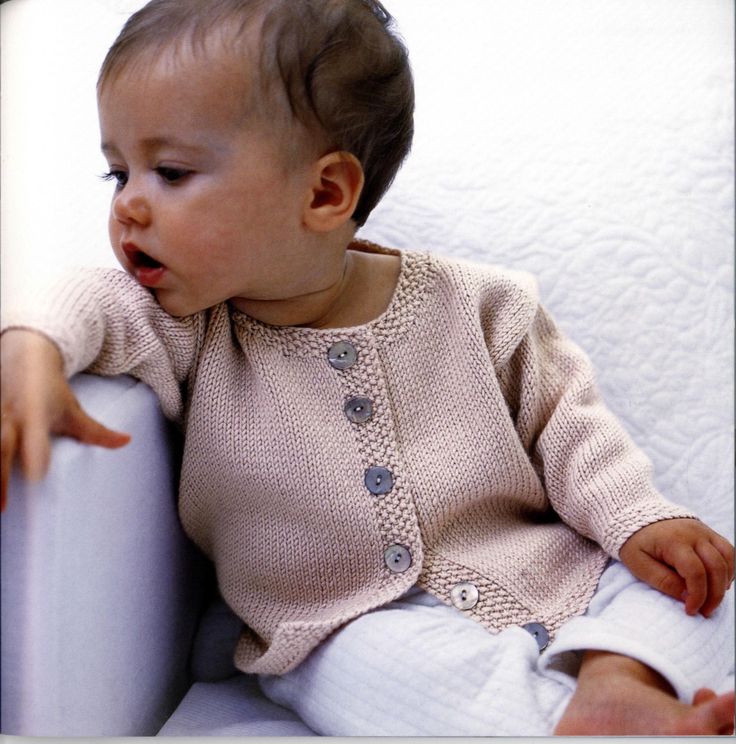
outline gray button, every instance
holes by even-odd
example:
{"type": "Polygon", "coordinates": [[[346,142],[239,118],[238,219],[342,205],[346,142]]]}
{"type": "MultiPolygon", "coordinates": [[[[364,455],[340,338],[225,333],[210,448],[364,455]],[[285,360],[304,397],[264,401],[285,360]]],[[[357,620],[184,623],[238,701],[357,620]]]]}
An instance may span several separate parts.
{"type": "Polygon", "coordinates": [[[373,411],[373,404],[371,400],[367,398],[355,397],[347,401],[344,408],[345,413],[348,419],[354,423],[365,423],[372,417],[373,411]]]}
{"type": "Polygon", "coordinates": [[[411,566],[412,562],[411,554],[408,548],[402,545],[396,544],[389,547],[384,554],[385,565],[394,573],[403,573],[411,566]]]}
{"type": "Polygon", "coordinates": [[[352,366],[357,361],[357,351],[353,345],[345,341],[341,341],[332,345],[328,351],[328,360],[331,366],[339,370],[343,370],[352,366]]]}
{"type": "Polygon", "coordinates": [[[532,622],[521,626],[534,637],[537,643],[540,652],[546,648],[549,643],[549,634],[546,628],[541,624],[532,622]]]}
{"type": "Polygon", "coordinates": [[[454,606],[461,610],[469,610],[476,606],[479,599],[479,592],[477,586],[470,582],[462,582],[455,585],[452,589],[450,593],[451,600],[454,606]]]}
{"type": "Polygon", "coordinates": [[[393,477],[391,471],[382,467],[371,467],[365,471],[364,482],[367,489],[374,495],[382,495],[391,491],[393,487],[393,477]]]}

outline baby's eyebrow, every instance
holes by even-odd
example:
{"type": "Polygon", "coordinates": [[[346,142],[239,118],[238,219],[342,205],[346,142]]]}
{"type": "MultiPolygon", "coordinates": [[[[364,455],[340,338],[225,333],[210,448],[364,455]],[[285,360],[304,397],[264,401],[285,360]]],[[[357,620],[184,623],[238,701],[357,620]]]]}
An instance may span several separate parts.
{"type": "MultiPolygon", "coordinates": [[[[185,150],[197,155],[204,152],[208,149],[205,145],[190,144],[176,138],[170,137],[151,137],[140,140],[140,145],[144,151],[150,153],[166,147],[176,148],[178,150],[185,150]]],[[[101,148],[103,154],[119,153],[117,147],[112,143],[102,141],[101,148]]]]}

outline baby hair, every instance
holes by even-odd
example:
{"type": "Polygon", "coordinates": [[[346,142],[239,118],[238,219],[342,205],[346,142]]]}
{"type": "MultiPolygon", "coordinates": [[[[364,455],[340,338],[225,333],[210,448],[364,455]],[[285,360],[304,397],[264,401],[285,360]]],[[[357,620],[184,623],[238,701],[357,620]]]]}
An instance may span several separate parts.
{"type": "Polygon", "coordinates": [[[366,182],[352,219],[362,226],[391,183],[411,147],[413,134],[414,86],[406,48],[393,29],[393,19],[378,0],[152,0],[129,18],[104,60],[98,80],[98,90],[144,52],[156,51],[188,39],[194,47],[203,44],[214,28],[234,28],[234,40],[242,39],[259,23],[257,69],[262,100],[272,103],[276,86],[289,119],[300,122],[326,153],[332,151],[345,151],[354,155],[362,165],[366,182]]]}

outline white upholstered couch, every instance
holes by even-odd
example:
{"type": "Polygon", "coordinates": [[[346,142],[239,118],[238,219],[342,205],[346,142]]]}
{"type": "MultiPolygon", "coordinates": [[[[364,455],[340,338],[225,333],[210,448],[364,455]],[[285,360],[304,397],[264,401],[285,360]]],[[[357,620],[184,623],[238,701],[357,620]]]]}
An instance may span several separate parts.
{"type": "Polygon", "coordinates": [[[162,733],[173,735],[212,733],[239,735],[303,735],[311,733],[296,717],[259,696],[253,679],[235,673],[230,654],[240,623],[216,597],[211,569],[183,535],[176,514],[178,436],[168,425],[150,388],[129,377],[103,378],[79,374],[72,383],[84,407],[107,424],[133,434],[133,443],[118,452],[86,448],[71,440],[57,441],[47,481],[33,486],[14,476],[8,509],[2,519],[2,733],[44,736],[150,735],[159,731],[186,694],[186,701],[162,733]]]}

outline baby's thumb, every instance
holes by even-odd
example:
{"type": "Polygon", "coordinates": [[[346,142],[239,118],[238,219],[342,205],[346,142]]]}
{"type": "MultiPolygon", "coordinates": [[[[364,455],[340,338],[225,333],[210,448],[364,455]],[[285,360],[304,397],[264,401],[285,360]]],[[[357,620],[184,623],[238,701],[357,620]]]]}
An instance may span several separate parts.
{"type": "Polygon", "coordinates": [[[126,445],[131,439],[130,435],[107,428],[84,412],[81,408],[78,408],[65,417],[63,428],[58,433],[72,437],[84,443],[110,448],[117,448],[126,445]]]}

